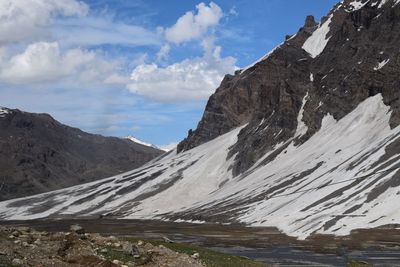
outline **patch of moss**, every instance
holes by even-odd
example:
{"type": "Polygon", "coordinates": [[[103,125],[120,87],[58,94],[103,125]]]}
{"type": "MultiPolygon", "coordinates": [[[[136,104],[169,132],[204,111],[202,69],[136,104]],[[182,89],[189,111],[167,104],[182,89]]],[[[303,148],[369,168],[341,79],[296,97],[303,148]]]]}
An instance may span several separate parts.
{"type": "Polygon", "coordinates": [[[104,246],[99,248],[98,253],[99,254],[103,256],[107,259],[111,261],[116,260],[118,260],[125,263],[129,262],[133,262],[138,265],[143,265],[151,261],[151,255],[147,254],[143,255],[142,254],[140,258],[134,258],[132,254],[122,250],[119,250],[113,247],[109,246],[104,246]]]}
{"type": "Polygon", "coordinates": [[[0,267],[9,267],[13,266],[12,263],[11,259],[8,256],[4,255],[0,255],[0,267]]]}
{"type": "MultiPolygon", "coordinates": [[[[225,253],[215,251],[202,247],[190,244],[182,243],[170,243],[162,241],[156,240],[146,240],[155,246],[162,245],[172,250],[180,253],[184,253],[188,255],[192,255],[195,253],[199,253],[199,259],[208,267],[266,267],[267,265],[263,263],[255,261],[242,257],[232,255],[225,253]]],[[[126,237],[122,239],[132,242],[138,242],[139,238],[126,237]]]]}

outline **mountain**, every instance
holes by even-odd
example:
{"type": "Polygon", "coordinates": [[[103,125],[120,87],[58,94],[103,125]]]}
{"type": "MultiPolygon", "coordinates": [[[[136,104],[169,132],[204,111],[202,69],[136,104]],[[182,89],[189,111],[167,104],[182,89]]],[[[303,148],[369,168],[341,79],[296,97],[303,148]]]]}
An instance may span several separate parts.
{"type": "Polygon", "coordinates": [[[157,147],[157,146],[143,141],[131,135],[129,135],[125,138],[135,143],[140,144],[145,146],[154,148],[160,150],[164,150],[162,151],[167,152],[170,151],[159,147],[157,147]]]}
{"type": "Polygon", "coordinates": [[[145,146],[123,139],[112,137],[106,137],[86,133],[78,129],[69,127],[58,122],[46,114],[37,114],[24,112],[14,109],[0,108],[0,200],[26,196],[63,188],[96,180],[140,166],[163,153],[161,150],[145,146]]]}
{"type": "Polygon", "coordinates": [[[398,89],[400,85],[400,0],[344,0],[336,5],[318,24],[312,16],[307,17],[304,25],[294,36],[287,36],[284,42],[252,65],[231,75],[226,75],[220,86],[210,98],[197,128],[189,131],[188,137],[178,145],[177,149],[135,170],[92,183],[12,201],[0,202],[0,219],[14,219],[107,216],[114,218],[139,218],[197,222],[242,223],[254,226],[276,226],[289,235],[304,238],[315,233],[344,235],[357,228],[368,228],[400,223],[400,211],[396,205],[400,200],[400,93],[398,89]]]}

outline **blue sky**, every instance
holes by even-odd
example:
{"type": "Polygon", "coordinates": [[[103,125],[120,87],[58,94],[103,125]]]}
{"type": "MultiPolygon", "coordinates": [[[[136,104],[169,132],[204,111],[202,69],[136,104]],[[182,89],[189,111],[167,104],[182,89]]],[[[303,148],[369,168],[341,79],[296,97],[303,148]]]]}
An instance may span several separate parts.
{"type": "Polygon", "coordinates": [[[0,4],[0,105],[32,112],[46,112],[65,124],[77,127],[89,132],[117,136],[133,135],[140,139],[159,145],[174,144],[186,136],[188,129],[195,128],[202,114],[208,97],[217,87],[224,74],[246,66],[257,60],[284,40],[286,34],[295,34],[303,24],[305,17],[311,14],[319,20],[338,0],[229,0],[207,2],[187,0],[183,1],[137,0],[126,1],[120,0],[30,0],[22,1],[4,0],[0,4]]]}

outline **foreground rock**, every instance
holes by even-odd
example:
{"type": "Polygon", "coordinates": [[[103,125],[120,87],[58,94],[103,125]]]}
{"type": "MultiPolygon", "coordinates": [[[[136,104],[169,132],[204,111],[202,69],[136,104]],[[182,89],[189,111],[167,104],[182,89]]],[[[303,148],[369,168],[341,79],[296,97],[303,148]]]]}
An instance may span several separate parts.
{"type": "Polygon", "coordinates": [[[129,241],[125,241],[112,236],[104,237],[98,234],[84,234],[84,229],[77,225],[71,227],[72,232],[58,232],[54,233],[40,232],[27,228],[0,227],[0,266],[55,266],[59,267],[68,266],[86,266],[115,267],[119,266],[123,267],[140,266],[170,266],[183,267],[190,266],[199,267],[204,266],[197,258],[184,254],[178,253],[167,248],[161,245],[157,246],[141,241],[137,242],[129,241]]]}

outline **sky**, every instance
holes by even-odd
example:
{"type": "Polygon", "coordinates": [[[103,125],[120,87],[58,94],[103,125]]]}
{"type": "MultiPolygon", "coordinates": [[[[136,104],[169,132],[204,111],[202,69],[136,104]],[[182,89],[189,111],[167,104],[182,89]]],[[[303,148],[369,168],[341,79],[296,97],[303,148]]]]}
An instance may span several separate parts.
{"type": "Polygon", "coordinates": [[[295,34],[303,24],[307,15],[314,15],[317,21],[328,12],[339,0],[217,0],[213,1],[109,0],[0,0],[0,106],[41,113],[48,113],[61,122],[88,132],[110,136],[124,137],[130,135],[165,148],[172,147],[186,136],[189,129],[195,129],[202,115],[209,96],[215,91],[225,74],[250,65],[283,41],[286,34],[295,34]]]}

